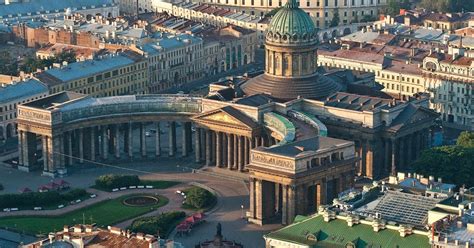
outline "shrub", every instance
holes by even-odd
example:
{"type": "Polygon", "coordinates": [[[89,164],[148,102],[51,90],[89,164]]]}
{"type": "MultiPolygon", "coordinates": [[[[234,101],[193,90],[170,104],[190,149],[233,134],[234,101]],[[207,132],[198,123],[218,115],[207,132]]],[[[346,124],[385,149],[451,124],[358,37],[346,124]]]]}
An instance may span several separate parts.
{"type": "Polygon", "coordinates": [[[215,199],[215,197],[213,194],[206,190],[198,187],[193,187],[189,189],[185,190],[186,196],[185,204],[192,207],[200,209],[207,207],[211,205],[215,199]]]}
{"type": "Polygon", "coordinates": [[[165,237],[171,231],[175,224],[179,221],[185,217],[185,213],[181,211],[174,211],[172,212],[164,213],[158,216],[146,217],[139,218],[134,221],[130,227],[131,232],[139,232],[152,235],[158,234],[162,237],[165,237]]]}
{"type": "Polygon", "coordinates": [[[67,201],[71,201],[79,199],[84,197],[88,195],[87,191],[83,189],[74,189],[62,195],[62,198],[67,201]]]}
{"type": "Polygon", "coordinates": [[[107,174],[109,175],[104,175],[97,178],[95,183],[97,187],[110,190],[114,188],[126,187],[140,184],[140,180],[138,176],[136,175],[123,175],[107,174]]]}
{"type": "Polygon", "coordinates": [[[82,189],[76,189],[69,192],[62,194],[58,192],[54,191],[48,192],[33,192],[21,194],[8,194],[0,195],[0,209],[9,208],[25,208],[42,207],[58,205],[67,201],[76,200],[83,197],[87,195],[86,191],[82,189]]]}

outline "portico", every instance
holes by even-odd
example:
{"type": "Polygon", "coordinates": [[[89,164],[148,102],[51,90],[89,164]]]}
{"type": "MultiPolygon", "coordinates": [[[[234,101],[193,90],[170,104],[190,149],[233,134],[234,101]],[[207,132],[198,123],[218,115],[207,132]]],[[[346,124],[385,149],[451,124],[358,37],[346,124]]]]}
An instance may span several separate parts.
{"type": "Polygon", "coordinates": [[[277,147],[260,147],[251,151],[250,164],[248,168],[250,172],[250,208],[247,216],[250,222],[261,225],[272,222],[279,222],[283,224],[291,224],[295,216],[308,214],[316,212],[318,207],[332,202],[332,198],[337,198],[337,194],[348,188],[352,187],[356,159],[353,142],[325,137],[314,137],[277,147]]]}

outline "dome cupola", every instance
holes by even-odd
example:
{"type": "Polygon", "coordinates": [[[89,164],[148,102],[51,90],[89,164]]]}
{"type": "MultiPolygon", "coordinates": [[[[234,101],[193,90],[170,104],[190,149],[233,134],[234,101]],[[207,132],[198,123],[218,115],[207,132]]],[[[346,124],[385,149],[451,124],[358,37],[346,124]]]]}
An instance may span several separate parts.
{"type": "Polygon", "coordinates": [[[278,11],[272,18],[268,28],[266,38],[268,42],[293,43],[309,42],[315,40],[317,33],[313,22],[307,13],[298,7],[296,0],[288,0],[287,4],[278,11]]]}

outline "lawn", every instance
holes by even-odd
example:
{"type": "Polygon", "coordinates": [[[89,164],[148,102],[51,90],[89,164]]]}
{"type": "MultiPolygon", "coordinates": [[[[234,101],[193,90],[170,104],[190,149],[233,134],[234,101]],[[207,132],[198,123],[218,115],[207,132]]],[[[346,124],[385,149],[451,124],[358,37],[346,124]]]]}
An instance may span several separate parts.
{"type": "MultiPolygon", "coordinates": [[[[180,184],[180,182],[172,181],[158,181],[144,180],[140,180],[140,183],[137,185],[132,185],[135,186],[153,186],[154,189],[164,189],[180,184]]],[[[110,192],[112,191],[112,189],[106,188],[101,187],[97,185],[94,185],[90,187],[92,188],[103,191],[110,192]]]]}
{"type": "Polygon", "coordinates": [[[153,206],[139,207],[125,206],[121,201],[133,195],[128,195],[116,199],[108,200],[59,216],[53,217],[34,216],[14,217],[10,217],[0,218],[0,227],[4,228],[6,227],[30,234],[46,234],[49,232],[62,230],[64,225],[70,225],[79,224],[85,222],[86,224],[95,223],[100,227],[106,227],[144,214],[167,204],[169,199],[159,196],[160,202],[153,206]]]}

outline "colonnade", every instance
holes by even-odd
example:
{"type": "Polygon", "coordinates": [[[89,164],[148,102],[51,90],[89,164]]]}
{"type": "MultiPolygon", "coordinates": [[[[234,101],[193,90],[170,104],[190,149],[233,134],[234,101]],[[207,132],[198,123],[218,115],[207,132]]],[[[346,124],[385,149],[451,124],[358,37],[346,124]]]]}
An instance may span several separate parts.
{"type": "Polygon", "coordinates": [[[356,149],[356,153],[361,160],[358,163],[358,169],[357,173],[360,175],[375,179],[395,173],[400,170],[407,169],[411,162],[415,161],[421,153],[422,150],[428,148],[429,144],[429,129],[424,129],[407,135],[396,137],[373,139],[369,138],[365,139],[355,139],[356,149]]]}
{"type": "Polygon", "coordinates": [[[276,140],[274,139],[269,139],[262,136],[252,137],[212,130],[198,127],[195,132],[195,160],[197,163],[204,162],[206,166],[210,166],[214,165],[219,168],[226,168],[232,170],[244,171],[246,170],[245,166],[249,164],[250,149],[260,146],[275,144],[276,140]]]}
{"type": "Polygon", "coordinates": [[[297,184],[284,184],[280,182],[264,180],[250,177],[250,198],[249,219],[258,224],[264,224],[272,221],[281,218],[281,223],[286,225],[292,223],[296,215],[304,215],[316,212],[319,206],[331,203],[333,199],[337,197],[337,194],[353,186],[353,177],[352,172],[343,172],[337,176],[312,178],[311,180],[303,180],[297,184]]]}
{"type": "MultiPolygon", "coordinates": [[[[133,122],[80,128],[64,132],[54,136],[40,135],[42,149],[43,167],[44,174],[66,173],[66,167],[78,163],[83,163],[87,161],[94,161],[114,159],[132,159],[137,157],[146,158],[150,157],[148,140],[155,138],[153,156],[158,157],[164,155],[164,151],[167,150],[167,155],[171,157],[177,155],[179,143],[180,156],[188,156],[192,150],[192,134],[191,122],[181,122],[180,132],[182,141],[177,142],[177,124],[173,121],[169,121],[167,127],[168,148],[161,146],[164,142],[162,135],[163,125],[161,122],[133,122]],[[139,142],[139,155],[134,153],[134,143],[139,142]],[[138,140],[135,138],[134,131],[138,126],[139,134],[138,140]],[[152,123],[153,127],[148,131],[145,129],[152,123]]],[[[24,170],[28,170],[36,164],[38,156],[35,155],[37,150],[37,138],[36,134],[24,131],[19,131],[19,152],[20,150],[19,163],[24,170]]]]}

